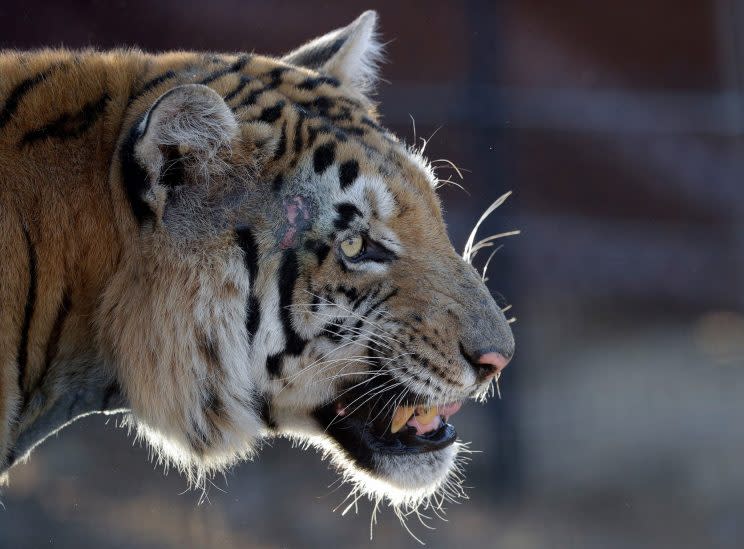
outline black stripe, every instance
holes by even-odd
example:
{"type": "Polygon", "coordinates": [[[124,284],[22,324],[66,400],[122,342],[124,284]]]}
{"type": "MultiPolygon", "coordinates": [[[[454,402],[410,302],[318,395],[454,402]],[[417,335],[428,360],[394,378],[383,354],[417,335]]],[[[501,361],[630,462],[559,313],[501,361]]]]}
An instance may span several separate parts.
{"type": "Polygon", "coordinates": [[[329,339],[337,343],[341,343],[343,340],[343,335],[344,331],[340,319],[335,319],[331,322],[330,322],[323,327],[323,335],[329,339]]]}
{"type": "Polygon", "coordinates": [[[34,311],[37,291],[37,260],[36,251],[29,234],[28,229],[24,226],[23,230],[27,248],[28,259],[29,281],[22,325],[19,345],[17,353],[18,375],[18,384],[19,390],[25,402],[24,380],[26,375],[28,357],[28,343],[30,326],[34,311]]]}
{"type": "Polygon", "coordinates": [[[255,294],[251,291],[249,295],[246,314],[246,325],[249,342],[252,342],[260,326],[261,314],[260,304],[255,294]]]}
{"type": "Polygon", "coordinates": [[[298,109],[297,112],[297,118],[294,131],[293,144],[295,153],[299,153],[301,150],[303,145],[302,128],[305,118],[305,116],[302,111],[298,109]]]}
{"type": "Polygon", "coordinates": [[[203,333],[198,340],[198,347],[207,368],[206,388],[201,407],[202,411],[202,416],[207,426],[208,431],[207,436],[208,440],[216,440],[220,437],[220,432],[215,421],[223,415],[225,410],[223,401],[219,395],[218,385],[224,384],[224,374],[220,367],[221,360],[219,348],[216,340],[203,333]]]}
{"type": "Polygon", "coordinates": [[[301,83],[297,85],[298,89],[307,90],[314,90],[319,86],[323,84],[327,84],[333,87],[340,87],[340,82],[338,79],[326,76],[319,76],[317,77],[312,77],[308,78],[301,83]]]}
{"type": "Polygon", "coordinates": [[[277,424],[273,417],[271,406],[271,401],[270,396],[266,395],[259,396],[260,408],[260,416],[264,423],[268,428],[273,430],[277,428],[277,424]]]}
{"type": "Polygon", "coordinates": [[[339,217],[334,220],[334,225],[338,231],[347,229],[355,217],[361,217],[362,215],[361,211],[354,205],[347,202],[336,205],[336,210],[339,217]]]}
{"type": "Polygon", "coordinates": [[[154,217],[154,213],[147,202],[142,198],[150,185],[150,176],[143,166],[138,161],[135,154],[135,147],[143,135],[148,131],[149,125],[153,117],[149,115],[156,110],[160,103],[166,99],[175,90],[170,90],[158,98],[146,113],[141,114],[131,127],[120,149],[120,161],[123,184],[134,215],[140,225],[154,217]],[[145,119],[145,128],[139,129],[145,119]]]}
{"type": "Polygon", "coordinates": [[[253,288],[256,280],[258,270],[259,258],[259,249],[255,238],[250,228],[244,224],[236,228],[235,232],[238,244],[244,253],[244,264],[249,273],[251,289],[253,288]]]}
{"type": "Polygon", "coordinates": [[[140,225],[144,222],[153,218],[154,213],[147,202],[142,198],[149,185],[149,175],[142,165],[138,162],[135,156],[135,147],[141,136],[139,128],[145,116],[143,113],[131,128],[120,150],[120,159],[122,179],[128,200],[134,216],[140,225]]]}
{"type": "Polygon", "coordinates": [[[328,97],[324,96],[320,96],[309,102],[300,103],[300,106],[308,110],[317,112],[320,117],[328,118],[329,114],[329,110],[335,105],[332,99],[328,97]]]}
{"type": "Polygon", "coordinates": [[[105,111],[106,105],[110,98],[109,94],[105,92],[102,96],[95,100],[90,101],[84,104],[80,111],[74,114],[68,113],[64,113],[53,121],[37,129],[27,132],[19,143],[19,147],[30,144],[36,141],[49,138],[68,139],[79,137],[95,124],[98,119],[105,111]]]}
{"type": "Polygon", "coordinates": [[[339,168],[339,178],[341,189],[345,189],[352,184],[357,179],[359,171],[359,163],[355,160],[350,160],[343,163],[339,168]]]}
{"type": "Polygon", "coordinates": [[[349,108],[344,106],[344,107],[337,107],[337,113],[333,115],[327,116],[331,121],[338,122],[353,122],[352,112],[349,108]]]}
{"type": "Polygon", "coordinates": [[[321,44],[311,49],[305,50],[299,55],[290,55],[290,61],[292,64],[312,69],[318,69],[334,56],[348,39],[348,35],[344,35],[331,42],[321,44]]]}
{"type": "Polygon", "coordinates": [[[266,74],[270,77],[270,81],[267,85],[267,89],[274,89],[278,87],[282,82],[281,78],[284,73],[293,70],[288,67],[276,67],[266,74]]]}
{"type": "Polygon", "coordinates": [[[365,115],[361,120],[361,123],[370,127],[382,133],[386,133],[386,130],[381,126],[365,115]]]}
{"type": "Polygon", "coordinates": [[[257,243],[253,234],[249,227],[245,226],[241,226],[236,229],[236,235],[238,243],[244,253],[244,264],[249,273],[250,283],[250,289],[246,313],[246,325],[249,341],[252,341],[256,334],[260,323],[261,315],[260,304],[255,294],[259,260],[259,251],[257,243]]]}
{"type": "MultiPolygon", "coordinates": [[[[364,136],[367,132],[364,128],[360,127],[352,126],[347,126],[342,129],[337,130],[338,135],[343,135],[344,139],[349,139],[349,135],[358,136],[364,136]]],[[[369,151],[380,152],[376,148],[364,143],[362,145],[369,151]]]]}
{"type": "Polygon", "coordinates": [[[224,96],[224,101],[228,102],[233,99],[239,94],[240,94],[247,84],[251,82],[253,79],[247,76],[241,76],[240,80],[238,84],[234,89],[224,96]]]}
{"type": "MultiPolygon", "coordinates": [[[[267,107],[263,109],[258,119],[260,121],[269,123],[273,123],[281,117],[283,106],[284,108],[285,102],[283,101],[278,101],[275,105],[271,107],[267,107]]],[[[285,145],[286,148],[286,135],[284,135],[285,145]]]]}
{"type": "Polygon", "coordinates": [[[62,63],[57,63],[34,75],[23,80],[12,89],[6,100],[0,113],[0,129],[2,129],[10,120],[13,115],[16,111],[23,97],[40,84],[55,70],[63,65],[62,63]]]}
{"type": "Polygon", "coordinates": [[[369,290],[361,293],[354,302],[349,305],[354,312],[358,308],[360,304],[369,298],[375,298],[379,293],[381,288],[378,286],[373,290],[375,291],[369,290]]]}
{"type": "Polygon", "coordinates": [[[285,353],[296,356],[302,353],[307,342],[297,334],[292,326],[291,307],[293,303],[293,293],[299,273],[297,256],[295,250],[287,250],[284,254],[280,268],[278,281],[279,289],[279,296],[280,316],[285,337],[285,353]]]}
{"type": "Polygon", "coordinates": [[[255,90],[254,90],[249,94],[247,98],[240,102],[233,110],[238,110],[238,109],[252,105],[257,101],[258,97],[266,91],[266,88],[260,88],[255,90]]]}
{"type": "Polygon", "coordinates": [[[359,294],[358,290],[353,287],[348,287],[342,284],[336,287],[336,292],[343,294],[346,298],[349,303],[354,302],[358,298],[359,294]]]}
{"type": "Polygon", "coordinates": [[[309,239],[305,241],[305,248],[310,251],[311,251],[316,255],[319,267],[323,263],[328,254],[330,250],[330,245],[320,240],[314,239],[309,239]]]}
{"type": "Polygon", "coordinates": [[[395,296],[396,296],[398,292],[398,288],[394,288],[394,289],[390,291],[387,295],[381,298],[370,306],[364,313],[362,316],[369,317],[371,313],[375,311],[390,299],[395,296]]]}
{"type": "Polygon", "coordinates": [[[274,156],[274,160],[278,160],[285,154],[287,147],[287,138],[286,131],[287,123],[285,120],[282,127],[280,139],[276,150],[274,156]]]}
{"type": "Polygon", "coordinates": [[[266,368],[270,378],[277,379],[281,377],[282,371],[282,353],[279,353],[268,356],[266,360],[266,368]]]}
{"type": "Polygon", "coordinates": [[[222,69],[216,71],[204,78],[201,82],[201,84],[206,85],[213,82],[226,75],[232,73],[242,70],[248,62],[251,56],[247,55],[241,55],[237,60],[230,65],[222,69]]]}
{"type": "Polygon", "coordinates": [[[346,341],[355,341],[361,337],[361,335],[358,330],[363,324],[365,319],[359,319],[355,324],[353,328],[348,327],[344,327],[339,333],[340,338],[346,341]],[[352,331],[356,328],[356,332],[352,331]]]}
{"type": "Polygon", "coordinates": [[[320,130],[326,133],[331,133],[338,141],[342,142],[346,142],[349,138],[348,133],[345,129],[335,128],[331,126],[326,124],[320,130]]]}
{"type": "Polygon", "coordinates": [[[128,107],[135,101],[161,84],[176,77],[177,73],[173,70],[168,70],[168,71],[153,78],[146,82],[138,91],[134,92],[129,96],[127,106],[128,107]]]}
{"type": "MultiPolygon", "coordinates": [[[[318,312],[321,300],[320,296],[316,294],[313,294],[313,296],[310,307],[313,312],[318,312]]],[[[311,288],[309,284],[308,285],[308,292],[311,292],[311,288]]]]}
{"type": "Polygon", "coordinates": [[[354,108],[358,109],[359,108],[363,108],[363,104],[358,101],[344,96],[338,96],[333,99],[337,102],[345,103],[345,104],[349,105],[354,108]]]}
{"type": "Polygon", "coordinates": [[[22,403],[20,408],[22,412],[29,403],[28,399],[32,397],[35,399],[39,407],[43,406],[48,394],[44,389],[53,362],[59,351],[59,341],[63,327],[71,306],[71,297],[68,291],[65,291],[54,322],[47,344],[45,355],[45,361],[43,370],[33,389],[29,390],[28,394],[22,403]]]}
{"type": "Polygon", "coordinates": [[[310,126],[308,126],[308,141],[306,145],[308,149],[309,149],[313,146],[316,139],[319,133],[320,133],[318,129],[314,127],[310,126]]]}
{"type": "Polygon", "coordinates": [[[237,110],[254,104],[260,95],[267,91],[275,89],[281,84],[281,75],[286,71],[291,70],[285,67],[278,67],[266,74],[271,80],[263,87],[252,91],[247,98],[240,102],[233,110],[237,110]]]}
{"type": "Polygon", "coordinates": [[[314,162],[314,172],[321,175],[335,160],[335,143],[331,141],[320,146],[315,150],[313,162],[314,162]]]}

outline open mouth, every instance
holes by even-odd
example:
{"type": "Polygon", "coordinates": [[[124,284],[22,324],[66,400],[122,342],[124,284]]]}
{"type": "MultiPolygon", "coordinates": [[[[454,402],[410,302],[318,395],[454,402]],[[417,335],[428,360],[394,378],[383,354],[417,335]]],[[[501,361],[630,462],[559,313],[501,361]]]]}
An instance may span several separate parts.
{"type": "Polygon", "coordinates": [[[359,406],[364,394],[358,390],[351,394],[342,391],[343,396],[317,409],[314,415],[326,433],[332,437],[359,466],[368,469],[374,469],[374,457],[417,454],[439,451],[453,444],[457,438],[457,430],[447,421],[461,408],[459,402],[436,405],[415,405],[415,401],[422,402],[423,398],[408,395],[404,403],[394,406],[386,404],[395,400],[390,393],[359,406]]]}

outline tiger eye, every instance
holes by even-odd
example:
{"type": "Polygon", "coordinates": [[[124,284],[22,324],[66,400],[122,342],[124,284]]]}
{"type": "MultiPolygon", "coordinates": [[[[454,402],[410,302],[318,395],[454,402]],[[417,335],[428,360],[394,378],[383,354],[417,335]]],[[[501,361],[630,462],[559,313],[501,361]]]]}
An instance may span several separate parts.
{"type": "Polygon", "coordinates": [[[361,236],[353,236],[342,241],[340,245],[341,250],[345,256],[349,258],[353,258],[357,256],[362,252],[363,248],[363,240],[361,236]]]}

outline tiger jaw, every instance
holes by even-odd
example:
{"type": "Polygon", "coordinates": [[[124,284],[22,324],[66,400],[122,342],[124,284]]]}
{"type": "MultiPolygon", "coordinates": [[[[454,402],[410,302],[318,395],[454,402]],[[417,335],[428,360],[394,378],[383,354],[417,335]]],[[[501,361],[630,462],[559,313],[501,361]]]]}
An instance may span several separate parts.
{"type": "Polygon", "coordinates": [[[346,397],[327,404],[313,413],[325,431],[350,455],[360,464],[368,464],[374,454],[381,455],[409,455],[439,451],[453,444],[457,437],[456,429],[447,422],[450,416],[460,408],[459,402],[438,406],[414,406],[404,405],[393,408],[387,407],[379,409],[375,406],[354,406],[354,398],[346,397]]]}
{"type": "Polygon", "coordinates": [[[353,381],[333,388],[334,396],[328,395],[323,402],[311,410],[294,408],[286,394],[275,395],[272,415],[275,422],[275,434],[296,437],[322,447],[344,478],[352,480],[369,492],[369,486],[374,486],[373,492],[392,501],[414,497],[422,497],[435,492],[452,473],[460,445],[456,443],[457,433],[449,418],[460,409],[460,402],[434,403],[427,405],[415,405],[430,400],[419,394],[408,393],[405,389],[385,392],[385,382],[372,380],[357,387],[353,381]],[[365,396],[379,391],[382,398],[365,402],[365,396]]]}

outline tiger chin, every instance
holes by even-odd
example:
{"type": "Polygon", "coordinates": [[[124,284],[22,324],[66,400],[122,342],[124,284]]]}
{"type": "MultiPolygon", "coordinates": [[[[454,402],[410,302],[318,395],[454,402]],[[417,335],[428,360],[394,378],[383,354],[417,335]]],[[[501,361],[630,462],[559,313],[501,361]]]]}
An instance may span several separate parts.
{"type": "Polygon", "coordinates": [[[374,12],[366,12],[348,26],[318,38],[279,58],[180,52],[152,55],[137,50],[0,52],[0,331],[0,474],[7,473],[49,435],[90,412],[125,413],[128,423],[155,448],[157,456],[197,480],[254,454],[267,437],[286,436],[323,450],[357,490],[399,506],[414,506],[456,482],[462,446],[450,420],[465,400],[483,397],[514,354],[514,340],[507,320],[473,267],[456,253],[447,236],[432,168],[425,159],[382,126],[370,97],[381,55],[374,12]]]}

